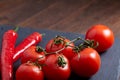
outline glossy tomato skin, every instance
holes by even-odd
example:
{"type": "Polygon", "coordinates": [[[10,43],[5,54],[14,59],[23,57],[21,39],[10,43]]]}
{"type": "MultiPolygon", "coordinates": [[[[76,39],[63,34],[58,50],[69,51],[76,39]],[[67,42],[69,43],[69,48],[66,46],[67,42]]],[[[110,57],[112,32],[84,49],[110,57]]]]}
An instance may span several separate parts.
{"type": "Polygon", "coordinates": [[[71,66],[71,67],[73,71],[74,72],[78,75],[82,77],[89,77],[93,76],[97,71],[98,73],[99,68],[100,70],[101,61],[100,57],[96,50],[95,50],[92,48],[85,48],[85,49],[81,51],[81,52],[75,55],[70,62],[71,66]],[[78,54],[81,56],[79,57],[78,58],[78,54]]]}
{"type": "Polygon", "coordinates": [[[29,64],[27,63],[23,63],[25,64],[21,64],[17,70],[16,73],[16,80],[44,80],[44,75],[42,69],[41,71],[39,67],[34,65],[30,63],[29,64]]]}
{"type": "Polygon", "coordinates": [[[103,25],[98,24],[100,25],[95,25],[93,26],[89,29],[88,30],[86,33],[86,34],[85,38],[88,39],[97,41],[99,44],[99,46],[95,49],[99,52],[101,52],[105,51],[113,45],[114,41],[114,35],[112,31],[111,31],[107,26],[103,25]]]}
{"type": "MultiPolygon", "coordinates": [[[[75,54],[74,53],[73,47],[68,46],[69,47],[67,47],[61,52],[66,58],[67,56],[68,61],[69,59],[70,61],[75,54]]],[[[72,46],[74,46],[73,44],[72,46]]]]}
{"type": "Polygon", "coordinates": [[[70,74],[71,70],[70,72],[70,67],[68,59],[63,55],[59,54],[61,55],[57,54],[59,55],[55,54],[50,54],[52,55],[48,55],[45,63],[45,66],[43,66],[43,70],[45,75],[47,79],[48,80],[67,80],[69,78],[70,74]],[[66,63],[67,64],[63,67],[59,66],[57,61],[59,56],[62,56],[64,59],[66,63]]]}
{"type": "Polygon", "coordinates": [[[23,52],[23,54],[21,58],[21,63],[26,63],[28,61],[32,61],[33,62],[38,61],[40,65],[41,64],[45,64],[44,63],[46,59],[45,55],[43,51],[41,52],[37,52],[36,50],[37,46],[32,46],[30,47],[23,52]]]}
{"type": "MultiPolygon", "coordinates": [[[[66,38],[64,39],[64,43],[61,43],[61,44],[54,44],[54,39],[52,39],[47,43],[47,45],[46,45],[46,52],[50,53],[49,52],[55,52],[63,48],[63,47],[65,47],[65,46],[67,42],[70,42],[70,40],[69,39],[66,39],[66,38]]],[[[74,47],[74,43],[69,44],[70,46],[67,47],[60,52],[61,53],[65,56],[70,60],[73,57],[74,54],[72,52],[73,51],[73,48],[72,47],[74,47]],[[71,46],[73,46],[71,47],[71,46]]]]}

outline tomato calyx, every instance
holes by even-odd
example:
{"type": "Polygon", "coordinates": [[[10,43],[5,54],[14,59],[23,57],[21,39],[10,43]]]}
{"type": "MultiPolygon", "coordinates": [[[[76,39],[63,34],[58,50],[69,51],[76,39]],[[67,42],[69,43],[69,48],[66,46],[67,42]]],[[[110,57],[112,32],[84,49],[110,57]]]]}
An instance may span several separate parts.
{"type": "Polygon", "coordinates": [[[77,46],[76,46],[72,49],[77,53],[86,48],[90,48],[88,47],[93,48],[97,48],[95,47],[99,46],[99,43],[94,41],[94,40],[85,39],[87,40],[81,39],[83,42],[84,43],[81,43],[77,46]]]}
{"type": "Polygon", "coordinates": [[[86,47],[97,48],[99,45],[99,43],[93,40],[86,39],[86,41],[85,39],[83,44],[85,48],[86,47]]]}
{"type": "Polygon", "coordinates": [[[65,40],[64,42],[65,38],[65,37],[57,35],[54,39],[54,44],[58,45],[61,44],[65,44],[65,40]]]}
{"type": "Polygon", "coordinates": [[[36,52],[43,52],[44,51],[42,47],[38,46],[36,46],[36,52]]]}
{"type": "Polygon", "coordinates": [[[41,64],[36,60],[35,62],[29,61],[26,62],[26,65],[33,65],[37,66],[40,70],[42,70],[42,66],[45,66],[45,64],[41,64]]]}
{"type": "MultiPolygon", "coordinates": [[[[70,41],[65,43],[65,40],[64,43],[64,47],[54,52],[50,52],[50,55],[52,53],[56,53],[56,54],[60,52],[65,49],[65,48],[69,46],[69,47],[73,47],[75,46],[70,46],[71,43],[72,45],[72,43],[81,39],[81,37],[77,37],[79,38],[76,38],[70,41]]],[[[56,36],[59,37],[65,38],[61,36],[56,36]]]]}
{"type": "MultiPolygon", "coordinates": [[[[48,54],[45,50],[45,49],[40,46],[36,46],[36,50],[35,48],[36,52],[40,53],[43,52],[44,52],[44,56],[40,57],[42,58],[46,55],[48,54]]],[[[39,57],[39,59],[40,59],[40,58],[39,57]]]]}
{"type": "Polygon", "coordinates": [[[59,56],[57,61],[59,66],[63,68],[64,68],[67,63],[65,61],[63,57],[64,56],[59,56]]]}
{"type": "Polygon", "coordinates": [[[80,40],[84,41],[77,46],[75,46],[74,45],[73,50],[77,55],[78,53],[78,58],[80,58],[80,54],[79,54],[83,49],[88,48],[96,48],[99,44],[100,43],[93,41],[95,40],[91,40],[87,39],[85,40],[81,38],[80,39],[80,40]]]}

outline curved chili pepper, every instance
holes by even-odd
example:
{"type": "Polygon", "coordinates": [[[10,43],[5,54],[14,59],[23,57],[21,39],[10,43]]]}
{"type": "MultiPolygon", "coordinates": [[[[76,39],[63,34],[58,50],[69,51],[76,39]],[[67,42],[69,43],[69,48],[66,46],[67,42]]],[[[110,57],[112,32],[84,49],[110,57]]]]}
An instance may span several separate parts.
{"type": "Polygon", "coordinates": [[[13,57],[13,60],[14,62],[19,59],[22,55],[22,54],[24,51],[25,50],[31,46],[34,45],[38,44],[42,39],[42,34],[38,33],[39,32],[35,32],[33,33],[23,40],[15,49],[15,53],[13,57]]]}
{"type": "MultiPolygon", "coordinates": [[[[43,34],[41,34],[37,32],[32,33],[32,34],[25,38],[15,49],[15,52],[13,56],[13,62],[14,62],[19,59],[22,56],[22,54],[24,51],[25,50],[30,47],[30,46],[38,44],[42,39],[43,34]]],[[[1,71],[1,61],[0,61],[0,71],[1,71]]],[[[1,57],[0,57],[1,58],[1,57]]],[[[0,60],[1,60],[1,59],[0,60]]]]}
{"type": "Polygon", "coordinates": [[[13,80],[12,77],[13,74],[12,73],[13,71],[12,70],[13,66],[12,68],[13,64],[13,61],[14,49],[16,41],[18,35],[17,34],[14,30],[8,30],[8,31],[4,33],[2,42],[2,46],[1,61],[1,66],[2,76],[2,80],[13,80]]]}

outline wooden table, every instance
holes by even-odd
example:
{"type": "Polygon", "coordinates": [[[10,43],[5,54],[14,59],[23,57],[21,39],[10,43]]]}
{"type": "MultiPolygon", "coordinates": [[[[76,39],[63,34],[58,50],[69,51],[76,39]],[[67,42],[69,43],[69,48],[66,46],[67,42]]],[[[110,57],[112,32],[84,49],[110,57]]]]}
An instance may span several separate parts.
{"type": "Polygon", "coordinates": [[[60,31],[70,32],[81,33],[85,34],[86,30],[91,26],[97,24],[104,24],[110,27],[113,31],[115,35],[116,36],[120,38],[120,0],[0,0],[0,26],[1,24],[14,25],[18,25],[22,27],[31,27],[38,28],[55,30],[60,31]]]}

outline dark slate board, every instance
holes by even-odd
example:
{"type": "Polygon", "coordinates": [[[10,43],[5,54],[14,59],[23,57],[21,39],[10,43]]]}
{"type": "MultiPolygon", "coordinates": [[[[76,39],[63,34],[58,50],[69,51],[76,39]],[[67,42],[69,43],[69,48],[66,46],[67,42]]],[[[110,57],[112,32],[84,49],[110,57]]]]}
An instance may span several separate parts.
{"type": "MultiPolygon", "coordinates": [[[[79,77],[72,73],[72,74],[69,80],[120,80],[120,40],[117,38],[115,38],[115,42],[113,46],[107,51],[101,54],[101,59],[102,61],[101,68],[95,75],[90,78],[83,78],[79,77]]],[[[21,26],[18,32],[19,36],[17,40],[16,46],[26,37],[33,32],[37,31],[38,32],[47,34],[43,37],[43,41],[37,45],[39,45],[43,47],[43,49],[48,41],[49,40],[57,35],[60,35],[65,36],[70,39],[72,40],[73,39],[79,36],[84,37],[83,35],[76,33],[72,33],[60,32],[48,30],[39,29],[38,31],[38,29],[26,28],[21,28],[21,26]]],[[[11,29],[15,28],[13,26],[9,26],[1,25],[0,28],[0,46],[1,44],[2,36],[4,32],[10,29],[11,29]]],[[[14,67],[14,72],[15,72],[17,68],[20,64],[20,60],[16,61],[18,62],[15,62],[14,67]]]]}

